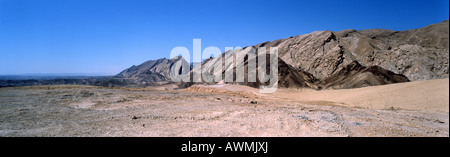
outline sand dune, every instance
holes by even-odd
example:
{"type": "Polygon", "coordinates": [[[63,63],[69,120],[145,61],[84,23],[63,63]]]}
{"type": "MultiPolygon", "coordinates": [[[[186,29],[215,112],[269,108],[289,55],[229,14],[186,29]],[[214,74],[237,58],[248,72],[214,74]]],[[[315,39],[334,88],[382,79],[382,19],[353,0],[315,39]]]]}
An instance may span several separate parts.
{"type": "Polygon", "coordinates": [[[449,78],[445,79],[441,79],[411,82],[361,88],[353,89],[329,90],[318,91],[309,89],[280,89],[275,93],[273,95],[280,98],[289,100],[298,101],[314,104],[326,104],[341,105],[353,107],[376,109],[392,109],[432,111],[449,112],[449,78]]]}
{"type": "Polygon", "coordinates": [[[317,105],[333,105],[370,109],[404,110],[428,111],[449,112],[449,78],[446,79],[440,79],[393,84],[351,89],[327,90],[323,90],[319,91],[305,88],[296,89],[288,88],[284,88],[278,89],[274,94],[264,94],[258,93],[258,89],[246,86],[234,85],[211,85],[207,86],[201,85],[195,85],[185,90],[195,92],[211,92],[225,94],[235,94],[253,97],[258,97],[264,99],[281,99],[284,101],[298,102],[317,105]]]}

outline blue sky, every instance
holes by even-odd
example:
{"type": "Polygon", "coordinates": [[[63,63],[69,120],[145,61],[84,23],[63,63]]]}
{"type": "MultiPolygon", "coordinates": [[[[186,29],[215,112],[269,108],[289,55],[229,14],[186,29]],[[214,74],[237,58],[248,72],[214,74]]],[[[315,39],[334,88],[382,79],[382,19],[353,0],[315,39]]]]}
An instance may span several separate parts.
{"type": "Polygon", "coordinates": [[[382,28],[394,30],[405,30],[423,27],[449,18],[449,0],[443,0],[340,0],[332,1],[310,0],[274,0],[270,1],[262,0],[191,0],[161,0],[157,1],[145,0],[0,0],[0,75],[34,73],[80,73],[115,74],[133,65],[137,65],[149,60],[170,56],[171,49],[177,46],[187,47],[192,52],[192,39],[197,38],[202,39],[202,49],[211,46],[216,46],[223,51],[225,47],[247,46],[278,39],[308,33],[319,30],[328,30],[337,31],[347,29],[363,29],[382,28]]]}

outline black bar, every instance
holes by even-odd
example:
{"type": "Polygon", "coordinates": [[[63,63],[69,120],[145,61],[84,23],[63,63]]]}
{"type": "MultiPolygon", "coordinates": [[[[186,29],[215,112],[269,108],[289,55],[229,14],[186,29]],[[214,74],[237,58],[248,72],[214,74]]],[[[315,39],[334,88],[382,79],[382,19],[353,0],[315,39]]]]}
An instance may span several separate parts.
{"type": "Polygon", "coordinates": [[[328,154],[332,155],[338,152],[345,152],[364,151],[370,154],[386,151],[394,151],[406,153],[411,153],[419,150],[424,151],[428,148],[433,149],[428,153],[437,152],[442,152],[446,150],[449,144],[449,138],[288,138],[284,137],[278,138],[267,138],[251,137],[247,138],[199,137],[190,138],[176,137],[136,138],[132,137],[120,138],[65,138],[38,138],[21,137],[17,138],[0,138],[0,147],[5,150],[16,148],[26,148],[25,150],[53,151],[58,150],[70,151],[77,150],[83,152],[93,151],[100,154],[107,153],[115,154],[117,152],[136,154],[147,152],[153,154],[161,153],[167,155],[221,156],[222,155],[228,156],[232,155],[255,156],[276,156],[282,154],[295,154],[313,152],[324,155],[328,154]],[[244,142],[258,144],[263,142],[267,142],[267,151],[261,149],[255,153],[255,151],[230,151],[230,149],[225,150],[228,144],[232,145],[238,142],[244,142]],[[214,144],[215,148],[213,152],[203,151],[182,151],[183,144],[214,144]]]}

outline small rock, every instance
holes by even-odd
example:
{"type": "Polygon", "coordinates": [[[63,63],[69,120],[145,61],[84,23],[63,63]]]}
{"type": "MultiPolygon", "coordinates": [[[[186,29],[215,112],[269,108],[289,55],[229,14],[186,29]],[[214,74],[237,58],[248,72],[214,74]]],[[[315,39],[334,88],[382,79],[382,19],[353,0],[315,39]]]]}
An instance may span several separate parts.
{"type": "Polygon", "coordinates": [[[445,123],[445,122],[439,120],[435,120],[434,122],[438,123],[442,123],[440,124],[445,123]]]}
{"type": "Polygon", "coordinates": [[[133,115],[132,120],[140,119],[142,117],[138,117],[134,116],[133,115]]]}
{"type": "Polygon", "coordinates": [[[250,101],[251,104],[258,104],[258,102],[256,101],[250,101]]]}

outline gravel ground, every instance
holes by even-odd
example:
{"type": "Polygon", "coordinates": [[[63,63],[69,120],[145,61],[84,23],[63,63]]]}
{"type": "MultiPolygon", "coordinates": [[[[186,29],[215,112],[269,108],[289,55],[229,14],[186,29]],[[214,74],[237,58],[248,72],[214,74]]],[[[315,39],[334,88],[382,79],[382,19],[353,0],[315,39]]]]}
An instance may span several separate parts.
{"type": "Polygon", "coordinates": [[[123,88],[110,88],[87,86],[31,86],[33,87],[0,88],[0,136],[67,136],[71,137],[84,136],[155,136],[159,137],[184,136],[219,136],[223,137],[248,136],[359,136],[449,136],[449,112],[393,110],[368,109],[353,107],[346,107],[325,103],[321,105],[304,103],[245,92],[204,90],[176,90],[165,88],[147,88],[143,89],[123,88]]]}

